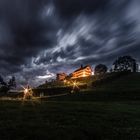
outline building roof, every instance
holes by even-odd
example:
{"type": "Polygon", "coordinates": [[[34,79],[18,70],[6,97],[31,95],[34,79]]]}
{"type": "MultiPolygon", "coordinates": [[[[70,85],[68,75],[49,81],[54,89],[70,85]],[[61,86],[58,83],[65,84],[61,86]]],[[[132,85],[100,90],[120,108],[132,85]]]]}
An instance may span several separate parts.
{"type": "Polygon", "coordinates": [[[86,69],[88,67],[92,68],[91,67],[90,65],[87,65],[83,67],[82,65],[79,69],[78,69],[73,72],[75,72],[86,69]]]}

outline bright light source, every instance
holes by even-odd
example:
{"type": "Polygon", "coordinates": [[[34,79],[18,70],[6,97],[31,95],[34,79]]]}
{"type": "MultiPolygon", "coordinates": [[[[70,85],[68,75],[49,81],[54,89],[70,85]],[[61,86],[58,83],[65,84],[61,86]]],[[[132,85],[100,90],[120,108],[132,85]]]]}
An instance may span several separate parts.
{"type": "Polygon", "coordinates": [[[26,99],[31,99],[33,96],[33,92],[31,88],[30,89],[28,85],[27,88],[23,87],[24,91],[23,89],[24,94],[23,97],[24,101],[26,99]]]}
{"type": "Polygon", "coordinates": [[[73,85],[75,86],[76,84],[74,81],[73,85]]]}
{"type": "Polygon", "coordinates": [[[73,88],[77,87],[77,89],[78,87],[79,89],[78,84],[75,80],[75,82],[73,82],[73,88]]]}
{"type": "Polygon", "coordinates": [[[28,89],[26,88],[24,91],[25,95],[26,94],[28,93],[28,89]]]}
{"type": "Polygon", "coordinates": [[[78,90],[80,90],[79,86],[78,88],[78,84],[75,80],[73,83],[72,81],[73,87],[73,88],[71,92],[72,93],[73,93],[78,90]]]}

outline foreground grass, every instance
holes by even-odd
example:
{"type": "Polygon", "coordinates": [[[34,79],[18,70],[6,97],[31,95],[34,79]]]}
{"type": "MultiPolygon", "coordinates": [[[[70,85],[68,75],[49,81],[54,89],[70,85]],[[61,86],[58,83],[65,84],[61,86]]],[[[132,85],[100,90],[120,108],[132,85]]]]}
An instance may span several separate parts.
{"type": "Polygon", "coordinates": [[[133,74],[123,77],[121,77],[115,80],[92,89],[82,92],[78,94],[71,94],[60,97],[45,98],[38,102],[34,102],[8,101],[0,101],[0,140],[50,140],[86,140],[101,140],[136,140],[140,139],[140,85],[139,87],[140,79],[140,74],[133,74]]]}
{"type": "Polygon", "coordinates": [[[140,113],[140,102],[136,101],[130,102],[57,102],[51,101],[39,103],[35,103],[27,102],[23,104],[20,102],[12,101],[8,102],[4,101],[0,101],[0,140],[23,140],[28,139],[32,140],[45,139],[69,139],[67,140],[80,139],[84,140],[87,139],[130,139],[136,139],[140,138],[140,117],[139,119],[140,113]]]}

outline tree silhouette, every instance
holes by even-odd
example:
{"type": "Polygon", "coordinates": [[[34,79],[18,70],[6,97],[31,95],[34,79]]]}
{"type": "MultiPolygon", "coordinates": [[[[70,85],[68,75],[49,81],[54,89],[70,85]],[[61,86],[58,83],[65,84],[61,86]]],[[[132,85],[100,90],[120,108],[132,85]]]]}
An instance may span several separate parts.
{"type": "Polygon", "coordinates": [[[95,67],[94,71],[95,75],[99,75],[104,74],[106,73],[108,68],[107,67],[107,66],[103,64],[99,64],[96,66],[95,67]]]}
{"type": "Polygon", "coordinates": [[[6,86],[7,85],[5,81],[4,80],[0,74],[0,86],[6,86]]]}
{"type": "Polygon", "coordinates": [[[3,79],[1,75],[0,78],[0,93],[3,94],[4,92],[4,94],[8,92],[9,88],[7,85],[7,84],[3,79]]]}
{"type": "Polygon", "coordinates": [[[8,84],[9,88],[16,88],[16,80],[14,76],[12,76],[11,80],[10,78],[8,84]]]}
{"type": "Polygon", "coordinates": [[[2,77],[1,75],[0,78],[0,92],[1,94],[5,94],[11,89],[16,88],[16,80],[14,76],[11,77],[11,79],[8,79],[10,80],[6,83],[2,77]]]}
{"type": "Polygon", "coordinates": [[[136,60],[134,59],[130,56],[124,56],[120,57],[116,60],[115,61],[113,64],[114,68],[113,69],[114,72],[118,72],[127,71],[136,72],[137,71],[137,67],[136,60]]]}

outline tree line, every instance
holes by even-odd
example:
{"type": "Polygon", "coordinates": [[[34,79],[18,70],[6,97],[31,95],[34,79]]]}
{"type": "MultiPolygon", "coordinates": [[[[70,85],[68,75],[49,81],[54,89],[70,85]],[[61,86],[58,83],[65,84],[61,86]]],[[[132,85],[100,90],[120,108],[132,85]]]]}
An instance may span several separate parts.
{"type": "Polygon", "coordinates": [[[0,78],[0,93],[6,93],[11,89],[15,89],[16,87],[16,80],[14,76],[11,77],[8,81],[8,82],[5,81],[1,75],[0,78]]]}
{"type": "MultiPolygon", "coordinates": [[[[118,58],[117,58],[114,62],[111,69],[110,68],[110,72],[129,72],[127,71],[133,72],[137,72],[138,70],[138,65],[135,59],[130,56],[122,56],[118,58]]],[[[95,66],[94,73],[96,75],[98,75],[106,73],[108,70],[107,66],[103,64],[99,64],[95,66]]]]}

